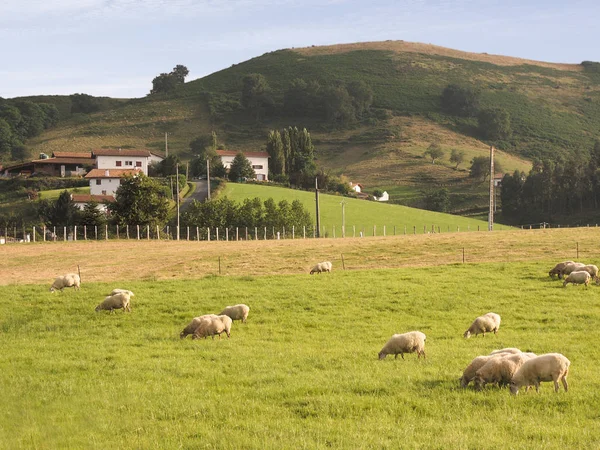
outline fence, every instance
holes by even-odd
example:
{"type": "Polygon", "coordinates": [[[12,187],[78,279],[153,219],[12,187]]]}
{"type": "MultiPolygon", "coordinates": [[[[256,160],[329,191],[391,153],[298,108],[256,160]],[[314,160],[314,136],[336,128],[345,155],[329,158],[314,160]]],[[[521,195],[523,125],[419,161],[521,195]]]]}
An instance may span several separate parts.
{"type": "MultiPolygon", "coordinates": [[[[284,239],[308,239],[317,237],[316,229],[312,227],[307,227],[287,229],[277,229],[273,227],[239,227],[217,228],[189,227],[168,227],[129,225],[124,226],[112,225],[102,226],[44,227],[3,228],[4,234],[0,229],[0,244],[30,242],[44,242],[122,239],[147,240],[222,241],[261,240],[284,239]]],[[[331,238],[365,237],[427,234],[461,232],[460,227],[430,225],[416,226],[354,226],[349,227],[323,226],[320,231],[320,237],[331,238]]],[[[561,228],[560,224],[551,226],[548,222],[523,226],[520,229],[547,228],[561,228]]],[[[476,229],[469,226],[461,230],[466,232],[475,231],[486,231],[487,227],[479,225],[476,229]]]]}

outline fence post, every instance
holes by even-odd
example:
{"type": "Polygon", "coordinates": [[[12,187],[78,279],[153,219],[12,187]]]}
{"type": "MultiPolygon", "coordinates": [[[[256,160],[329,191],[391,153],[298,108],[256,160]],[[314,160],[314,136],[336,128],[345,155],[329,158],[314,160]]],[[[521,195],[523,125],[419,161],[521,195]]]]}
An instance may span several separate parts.
{"type": "Polygon", "coordinates": [[[180,239],[180,227],[178,224],[176,227],[177,237],[177,239],[175,240],[179,241],[180,239]]]}
{"type": "Polygon", "coordinates": [[[227,226],[226,231],[226,241],[229,241],[229,229],[227,226]]]}
{"type": "Polygon", "coordinates": [[[46,239],[46,227],[44,224],[43,229],[43,240],[45,243],[46,239]]]}
{"type": "Polygon", "coordinates": [[[313,227],[313,238],[316,238],[316,227],[313,227]]]}
{"type": "Polygon", "coordinates": [[[98,232],[97,225],[95,225],[95,239],[98,240],[98,232]]]}
{"type": "Polygon", "coordinates": [[[395,237],[396,235],[396,227],[394,224],[394,233],[393,231],[395,237]]]}
{"type": "Polygon", "coordinates": [[[66,241],[67,241],[67,236],[66,227],[63,227],[63,240],[66,241]]]}
{"type": "Polygon", "coordinates": [[[342,264],[343,269],[345,272],[345,263],[343,254],[341,254],[342,264]]]}
{"type": "Polygon", "coordinates": [[[216,236],[215,240],[218,241],[219,239],[219,229],[220,228],[216,227],[216,236]]]}
{"type": "Polygon", "coordinates": [[[332,230],[333,238],[337,237],[336,236],[335,229],[335,225],[332,226],[332,230]]]}
{"type": "Polygon", "coordinates": [[[105,240],[108,240],[108,226],[106,223],[105,228],[105,240]]]}
{"type": "Polygon", "coordinates": [[[478,225],[477,230],[478,231],[480,231],[480,225],[478,225]]]}
{"type": "Polygon", "coordinates": [[[119,226],[117,223],[116,228],[116,238],[119,239],[120,237],[119,226]]]}
{"type": "Polygon", "coordinates": [[[267,229],[268,228],[264,227],[264,240],[268,239],[267,238],[267,229]]]}
{"type": "Polygon", "coordinates": [[[156,232],[157,240],[160,240],[160,230],[158,224],[156,227],[156,232]]]}
{"type": "Polygon", "coordinates": [[[236,241],[239,241],[239,229],[240,228],[236,227],[236,241]]]}
{"type": "Polygon", "coordinates": [[[353,237],[357,237],[356,236],[355,230],[356,232],[355,228],[355,225],[353,225],[353,237]]]}
{"type": "Polygon", "coordinates": [[[167,225],[166,228],[167,240],[170,240],[171,236],[170,237],[170,232],[169,225],[167,225]]]}
{"type": "Polygon", "coordinates": [[[460,232],[460,228],[461,227],[457,226],[457,232],[460,232]]]}
{"type": "Polygon", "coordinates": [[[255,227],[255,240],[258,240],[257,227],[255,227]]]}
{"type": "Polygon", "coordinates": [[[188,225],[187,227],[187,241],[191,240],[190,239],[190,230],[188,225]]]}
{"type": "Polygon", "coordinates": [[[292,239],[296,238],[295,237],[295,227],[293,224],[292,229],[292,239]]]}
{"type": "Polygon", "coordinates": [[[136,224],[136,234],[137,240],[140,240],[140,229],[139,224],[136,224]]]}
{"type": "Polygon", "coordinates": [[[303,239],[306,239],[306,226],[303,226],[303,239]]]}
{"type": "Polygon", "coordinates": [[[129,231],[129,227],[127,223],[126,228],[126,238],[129,239],[130,239],[129,231]]]}
{"type": "Polygon", "coordinates": [[[150,238],[149,225],[147,225],[147,240],[151,239],[150,238]]]}
{"type": "Polygon", "coordinates": [[[463,246],[462,253],[462,262],[465,263],[465,249],[463,246]]]}
{"type": "Polygon", "coordinates": [[[36,242],[36,229],[34,224],[33,229],[33,242],[36,242]]]}
{"type": "Polygon", "coordinates": [[[74,241],[77,241],[77,225],[75,225],[74,228],[74,241]]]}
{"type": "Polygon", "coordinates": [[[84,240],[87,240],[87,227],[88,226],[84,225],[84,240]]]}
{"type": "Polygon", "coordinates": [[[416,226],[413,226],[413,234],[416,235],[416,226]]]}
{"type": "Polygon", "coordinates": [[[248,227],[245,227],[245,240],[248,241],[248,227]]]}
{"type": "Polygon", "coordinates": [[[197,241],[201,240],[199,238],[199,228],[197,225],[196,230],[197,241]]]}
{"type": "Polygon", "coordinates": [[[377,236],[376,235],[376,225],[374,225],[373,228],[373,237],[377,236]]]}
{"type": "Polygon", "coordinates": [[[383,236],[386,237],[386,225],[384,225],[383,228],[383,236]]]}
{"type": "Polygon", "coordinates": [[[211,228],[207,227],[207,241],[210,241],[210,229],[211,228]]]}

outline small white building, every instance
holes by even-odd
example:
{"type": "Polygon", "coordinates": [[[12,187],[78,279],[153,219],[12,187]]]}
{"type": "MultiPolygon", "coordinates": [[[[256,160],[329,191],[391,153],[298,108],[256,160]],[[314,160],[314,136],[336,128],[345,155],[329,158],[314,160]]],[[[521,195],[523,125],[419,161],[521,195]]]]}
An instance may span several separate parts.
{"type": "Polygon", "coordinates": [[[388,191],[384,191],[380,197],[373,196],[373,199],[376,201],[384,202],[385,201],[389,201],[389,194],[386,192],[388,191]]]}
{"type": "Polygon", "coordinates": [[[79,194],[72,194],[71,197],[75,205],[81,210],[83,210],[86,204],[94,201],[98,204],[97,209],[105,213],[107,212],[107,205],[115,201],[115,197],[111,195],[101,195],[79,194]]]}
{"type": "Polygon", "coordinates": [[[119,149],[98,149],[92,151],[92,155],[95,159],[95,165],[96,169],[133,169],[140,170],[146,175],[148,175],[148,167],[152,162],[161,162],[164,158],[156,153],[151,152],[143,149],[119,149]]]}
{"type": "Polygon", "coordinates": [[[361,193],[363,189],[363,185],[359,183],[355,183],[351,182],[349,183],[352,190],[358,193],[361,193]]]}
{"type": "Polygon", "coordinates": [[[90,181],[90,195],[114,196],[121,183],[121,179],[128,175],[134,175],[141,172],[141,169],[93,169],[84,177],[90,181]]]}
{"type": "MultiPolygon", "coordinates": [[[[268,160],[269,156],[267,152],[242,152],[244,155],[250,162],[256,174],[256,179],[260,181],[268,181],[268,160]]],[[[217,150],[216,152],[225,168],[229,170],[235,157],[239,152],[228,150],[217,150]]]]}
{"type": "Polygon", "coordinates": [[[494,187],[501,187],[502,185],[502,180],[504,176],[504,174],[496,174],[494,177],[493,183],[494,187]]]}

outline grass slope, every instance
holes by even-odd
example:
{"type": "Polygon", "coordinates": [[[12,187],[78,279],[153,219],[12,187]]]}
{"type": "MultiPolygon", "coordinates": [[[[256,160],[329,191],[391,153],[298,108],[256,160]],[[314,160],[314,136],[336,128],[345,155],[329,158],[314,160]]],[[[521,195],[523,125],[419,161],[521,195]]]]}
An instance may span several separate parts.
{"type": "MultiPolygon", "coordinates": [[[[413,233],[414,226],[417,233],[423,233],[425,226],[430,233],[433,225],[436,232],[440,226],[442,232],[462,230],[487,230],[487,222],[464,217],[378,202],[374,202],[332,195],[320,194],[320,209],[321,225],[332,238],[335,225],[337,236],[341,236],[342,218],[342,210],[341,201],[345,203],[345,215],[346,233],[352,236],[352,227],[355,226],[357,237],[362,230],[366,236],[373,236],[373,226],[376,226],[376,235],[381,235],[386,225],[386,234],[392,234],[396,225],[396,234],[403,234],[405,226],[409,234],[413,233]]],[[[264,200],[271,197],[277,202],[285,199],[290,203],[294,200],[299,200],[312,215],[315,221],[315,193],[278,187],[238,183],[229,183],[220,194],[238,202],[246,198],[258,197],[264,200]]],[[[505,230],[511,228],[497,223],[494,227],[498,230],[505,230]]]]}
{"type": "Polygon", "coordinates": [[[129,281],[118,284],[135,292],[132,313],[95,313],[93,308],[116,284],[107,280],[84,284],[81,291],[50,294],[46,285],[12,285],[0,287],[0,337],[4,354],[0,364],[0,394],[4,402],[0,415],[0,448],[321,448],[597,448],[600,444],[600,431],[597,426],[600,351],[593,343],[600,339],[598,287],[561,287],[547,276],[548,262],[453,265],[436,268],[434,277],[430,268],[351,271],[318,276],[299,275],[219,277],[182,281],[141,281],[133,263],[130,267],[129,281]],[[488,388],[481,392],[458,388],[458,378],[472,358],[497,348],[514,346],[540,353],[559,351],[571,359],[570,392],[554,394],[550,383],[543,383],[541,393],[511,397],[506,389],[488,388]],[[191,318],[242,301],[252,307],[247,324],[234,323],[231,340],[180,341],[178,334],[191,318]],[[377,353],[393,333],[417,329],[427,333],[426,362],[408,354],[405,359],[377,361],[377,353]],[[499,335],[463,340],[462,333],[476,315],[493,310],[503,316],[499,335]]]}

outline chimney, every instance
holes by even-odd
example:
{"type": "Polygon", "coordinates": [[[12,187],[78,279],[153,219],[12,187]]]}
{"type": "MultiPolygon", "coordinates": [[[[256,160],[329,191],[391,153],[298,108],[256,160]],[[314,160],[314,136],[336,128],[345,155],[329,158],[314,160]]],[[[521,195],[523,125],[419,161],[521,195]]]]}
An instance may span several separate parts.
{"type": "Polygon", "coordinates": [[[109,170],[107,168],[105,171],[105,175],[106,177],[110,176],[109,170]]]}

